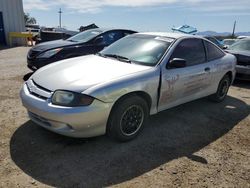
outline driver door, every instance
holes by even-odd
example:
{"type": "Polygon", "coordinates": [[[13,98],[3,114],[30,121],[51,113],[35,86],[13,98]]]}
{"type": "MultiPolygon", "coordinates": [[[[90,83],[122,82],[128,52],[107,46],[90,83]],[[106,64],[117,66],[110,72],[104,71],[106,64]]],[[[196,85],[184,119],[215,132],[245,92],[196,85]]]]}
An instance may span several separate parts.
{"type": "Polygon", "coordinates": [[[167,67],[162,67],[162,71],[161,86],[159,103],[158,108],[158,112],[178,105],[201,97],[205,95],[208,90],[211,83],[211,76],[210,71],[212,68],[210,64],[206,60],[206,54],[204,45],[202,39],[192,38],[194,39],[184,39],[178,43],[172,54],[169,61],[166,63],[167,67]],[[181,68],[170,67],[170,60],[173,60],[174,58],[178,58],[186,60],[186,65],[181,68]]]}

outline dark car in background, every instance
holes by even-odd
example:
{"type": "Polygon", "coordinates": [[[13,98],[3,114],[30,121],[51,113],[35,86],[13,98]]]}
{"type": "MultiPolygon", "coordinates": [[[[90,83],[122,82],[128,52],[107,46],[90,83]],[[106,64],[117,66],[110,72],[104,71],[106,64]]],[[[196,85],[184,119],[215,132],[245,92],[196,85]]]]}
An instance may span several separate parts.
{"type": "Polygon", "coordinates": [[[212,36],[204,36],[204,37],[215,44],[222,49],[224,49],[224,44],[223,46],[222,42],[219,41],[219,40],[212,36]]]}
{"type": "Polygon", "coordinates": [[[58,40],[42,43],[35,46],[28,52],[27,57],[27,61],[28,65],[27,65],[30,69],[34,71],[48,64],[61,60],[74,57],[91,54],[94,54],[100,51],[114,42],[126,36],[131,34],[136,33],[135,31],[122,29],[103,29],[97,28],[99,29],[93,29],[82,32],[71,37],[65,40],[58,40]]]}
{"type": "Polygon", "coordinates": [[[236,71],[236,79],[246,80],[250,80],[250,38],[244,38],[246,39],[242,39],[230,46],[228,48],[226,51],[236,56],[237,60],[236,71]]]}

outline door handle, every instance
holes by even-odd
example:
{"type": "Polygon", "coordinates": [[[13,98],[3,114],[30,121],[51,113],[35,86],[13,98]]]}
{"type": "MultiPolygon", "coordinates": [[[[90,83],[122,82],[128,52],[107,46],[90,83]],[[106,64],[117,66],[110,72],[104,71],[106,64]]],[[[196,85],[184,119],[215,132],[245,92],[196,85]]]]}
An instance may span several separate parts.
{"type": "Polygon", "coordinates": [[[204,70],[205,72],[209,72],[210,71],[210,67],[206,67],[204,70]]]}

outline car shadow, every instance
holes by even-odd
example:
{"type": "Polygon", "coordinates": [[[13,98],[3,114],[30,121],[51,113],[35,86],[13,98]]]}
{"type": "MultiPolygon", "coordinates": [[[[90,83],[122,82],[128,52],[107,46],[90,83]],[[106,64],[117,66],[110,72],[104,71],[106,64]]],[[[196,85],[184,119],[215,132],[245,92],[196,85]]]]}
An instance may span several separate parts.
{"type": "Polygon", "coordinates": [[[239,122],[250,114],[250,106],[238,99],[229,96],[223,103],[212,103],[205,99],[202,99],[188,103],[160,113],[151,117],[147,125],[140,136],[133,141],[126,143],[117,143],[104,136],[88,139],[74,139],[61,136],[50,132],[40,127],[29,121],[20,126],[13,135],[10,142],[10,152],[12,159],[20,169],[33,178],[47,185],[58,187],[104,187],[130,180],[154,169],[174,159],[185,156],[189,159],[205,165],[209,162],[203,157],[193,154],[202,149],[227,133],[239,122]]]}

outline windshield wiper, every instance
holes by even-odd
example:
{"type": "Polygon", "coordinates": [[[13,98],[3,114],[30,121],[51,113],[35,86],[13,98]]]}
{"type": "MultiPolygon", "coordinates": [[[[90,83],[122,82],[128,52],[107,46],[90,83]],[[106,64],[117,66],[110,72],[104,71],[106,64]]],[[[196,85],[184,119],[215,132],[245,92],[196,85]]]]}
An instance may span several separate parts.
{"type": "Polygon", "coordinates": [[[131,63],[131,60],[126,57],[114,54],[99,54],[105,57],[109,57],[114,58],[120,61],[126,62],[127,63],[131,63]]]}
{"type": "Polygon", "coordinates": [[[73,42],[77,42],[77,41],[70,39],[65,39],[68,41],[73,42]]]}
{"type": "Polygon", "coordinates": [[[106,55],[99,52],[94,55],[96,55],[106,58],[106,55]]]}

